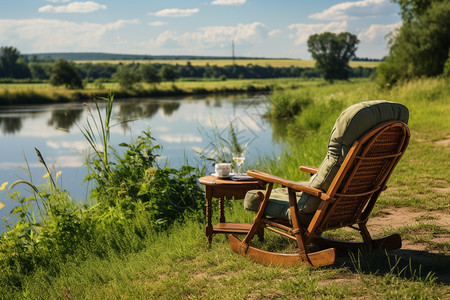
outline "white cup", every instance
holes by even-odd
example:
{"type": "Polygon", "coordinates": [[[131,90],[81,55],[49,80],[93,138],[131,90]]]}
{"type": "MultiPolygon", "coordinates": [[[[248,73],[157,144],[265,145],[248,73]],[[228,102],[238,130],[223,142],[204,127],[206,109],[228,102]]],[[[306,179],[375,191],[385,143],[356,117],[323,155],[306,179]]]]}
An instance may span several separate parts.
{"type": "Polygon", "coordinates": [[[231,171],[231,164],[229,163],[218,163],[216,164],[215,165],[215,172],[217,176],[221,177],[225,177],[229,176],[229,175],[231,171]]]}

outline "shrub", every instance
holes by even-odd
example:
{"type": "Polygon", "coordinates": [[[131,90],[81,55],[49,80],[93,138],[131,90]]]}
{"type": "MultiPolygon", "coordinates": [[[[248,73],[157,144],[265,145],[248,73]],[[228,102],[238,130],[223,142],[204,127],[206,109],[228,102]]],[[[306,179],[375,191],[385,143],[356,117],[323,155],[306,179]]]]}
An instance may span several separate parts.
{"type": "Polygon", "coordinates": [[[267,115],[272,118],[281,119],[288,119],[293,117],[301,112],[308,106],[313,102],[313,100],[308,90],[298,90],[294,91],[278,91],[273,94],[270,100],[271,105],[270,110],[267,115]]]}

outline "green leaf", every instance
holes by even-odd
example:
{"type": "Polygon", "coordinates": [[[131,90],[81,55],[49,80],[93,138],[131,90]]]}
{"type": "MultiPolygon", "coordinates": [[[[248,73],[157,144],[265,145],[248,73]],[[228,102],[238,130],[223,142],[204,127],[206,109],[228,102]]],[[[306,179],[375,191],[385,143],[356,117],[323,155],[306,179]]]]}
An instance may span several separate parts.
{"type": "Polygon", "coordinates": [[[11,214],[15,214],[22,211],[23,210],[21,206],[19,206],[15,207],[15,208],[11,210],[10,214],[13,215],[11,214]]]}

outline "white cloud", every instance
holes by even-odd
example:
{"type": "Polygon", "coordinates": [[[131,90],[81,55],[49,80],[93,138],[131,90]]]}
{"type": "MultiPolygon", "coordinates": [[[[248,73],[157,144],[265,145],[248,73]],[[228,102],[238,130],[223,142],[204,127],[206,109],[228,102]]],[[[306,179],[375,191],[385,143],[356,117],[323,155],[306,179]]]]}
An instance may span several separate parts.
{"type": "Polygon", "coordinates": [[[339,33],[346,31],[347,27],[347,21],[341,22],[334,22],[327,24],[292,24],[288,26],[288,30],[289,29],[297,31],[293,34],[290,34],[290,38],[295,40],[295,44],[301,44],[306,43],[310,35],[318,33],[327,32],[339,33]]]}
{"type": "Polygon", "coordinates": [[[385,40],[386,35],[394,31],[401,26],[402,22],[399,23],[383,25],[374,24],[372,25],[367,29],[363,31],[358,34],[358,39],[362,42],[372,43],[375,42],[384,42],[385,40]]]}
{"type": "Polygon", "coordinates": [[[364,1],[349,2],[345,2],[334,5],[327,9],[319,13],[313,14],[308,17],[312,19],[325,20],[344,20],[386,15],[393,14],[397,12],[397,6],[388,0],[362,0],[364,1]]]}
{"type": "Polygon", "coordinates": [[[204,47],[217,47],[215,46],[224,47],[229,46],[229,45],[233,39],[236,43],[244,43],[248,42],[255,43],[259,42],[264,39],[269,37],[269,30],[265,25],[259,22],[255,22],[250,24],[239,24],[236,26],[213,26],[200,28],[200,31],[180,34],[173,31],[166,31],[159,35],[155,42],[159,47],[176,47],[174,46],[189,47],[199,46],[204,47]]]}
{"type": "Polygon", "coordinates": [[[92,1],[89,1],[85,2],[76,2],[68,3],[70,4],[64,6],[60,6],[46,5],[38,9],[39,12],[48,13],[88,13],[103,9],[107,9],[107,5],[102,5],[92,1]]]}
{"type": "Polygon", "coordinates": [[[242,5],[246,3],[246,0],[213,0],[215,1],[211,2],[211,5],[233,5],[237,6],[242,5]]]}
{"type": "Polygon", "coordinates": [[[135,24],[140,21],[136,19],[132,20],[119,20],[115,22],[106,24],[90,23],[77,23],[68,21],[41,19],[27,19],[19,20],[5,19],[0,21],[0,43],[13,44],[25,52],[67,51],[79,51],[92,49],[96,49],[100,46],[107,46],[107,44],[101,45],[101,39],[107,31],[116,30],[129,24],[135,24]]]}
{"type": "Polygon", "coordinates": [[[277,29],[270,31],[268,34],[269,37],[275,36],[279,34],[281,31],[280,29],[277,29]]]}
{"type": "Polygon", "coordinates": [[[190,16],[199,12],[199,10],[198,8],[188,9],[178,9],[175,8],[171,9],[164,9],[154,13],[149,13],[149,15],[152,15],[160,17],[186,17],[190,16]]]}
{"type": "Polygon", "coordinates": [[[154,21],[156,22],[152,22],[148,23],[148,25],[156,27],[161,26],[163,26],[167,24],[167,22],[159,21],[154,21]]]}

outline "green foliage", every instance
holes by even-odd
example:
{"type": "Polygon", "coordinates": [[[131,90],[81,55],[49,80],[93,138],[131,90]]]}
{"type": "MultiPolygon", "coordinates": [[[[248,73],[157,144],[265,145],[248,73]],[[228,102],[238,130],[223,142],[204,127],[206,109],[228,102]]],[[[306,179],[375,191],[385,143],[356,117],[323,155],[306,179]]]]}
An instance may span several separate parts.
{"type": "MultiPolygon", "coordinates": [[[[6,231],[2,233],[0,240],[0,295],[6,295],[22,288],[28,277],[44,269],[48,277],[59,273],[61,266],[69,261],[83,262],[88,256],[105,257],[141,250],[146,239],[160,231],[169,229],[173,223],[187,217],[197,220],[203,217],[204,198],[202,190],[198,183],[198,170],[189,166],[182,166],[179,170],[165,167],[161,168],[156,163],[160,146],[153,144],[154,140],[147,131],[135,141],[118,145],[126,151],[122,154],[110,146],[110,135],[113,105],[113,95],[103,99],[107,102],[105,116],[101,114],[100,107],[96,101],[96,114],[88,108],[88,123],[81,130],[93,150],[93,155],[86,161],[91,172],[86,179],[96,184],[91,194],[95,204],[74,203],[71,198],[58,181],[61,172],[54,173],[46,164],[40,152],[36,149],[39,160],[44,166],[47,172],[48,183],[42,186],[37,186],[31,181],[20,180],[10,185],[9,190],[21,185],[29,188],[30,196],[24,196],[18,191],[9,193],[10,198],[19,204],[10,213],[18,219],[13,225],[5,223],[6,231]]],[[[9,183],[4,183],[0,187],[2,191],[9,183]]],[[[5,205],[0,202],[0,209],[5,205]]]]}
{"type": "Polygon", "coordinates": [[[111,95],[103,100],[107,101],[105,116],[102,117],[96,101],[96,109],[99,121],[98,123],[89,110],[89,119],[82,131],[94,152],[88,160],[89,173],[85,180],[94,182],[95,186],[91,193],[91,197],[99,204],[97,209],[101,211],[102,219],[108,223],[123,223],[133,217],[137,211],[146,211],[155,229],[163,229],[183,216],[186,210],[194,212],[201,208],[202,192],[197,183],[198,176],[194,167],[184,166],[179,170],[168,168],[159,168],[156,161],[159,156],[160,144],[153,144],[154,140],[149,132],[145,132],[132,143],[122,143],[118,146],[125,149],[123,156],[114,148],[110,146],[110,128],[118,124],[111,124],[113,103],[113,96],[111,95]]]}
{"type": "Polygon", "coordinates": [[[289,119],[300,113],[314,101],[308,89],[299,89],[297,90],[293,90],[277,91],[272,94],[270,101],[271,106],[270,110],[267,114],[270,118],[279,119],[289,119]]]}
{"type": "Polygon", "coordinates": [[[156,84],[161,82],[161,77],[158,73],[158,70],[151,64],[142,64],[139,69],[141,74],[141,77],[144,82],[152,84],[156,84]]]}
{"type": "Polygon", "coordinates": [[[78,88],[83,88],[81,76],[77,72],[75,68],[75,63],[67,61],[63,59],[58,59],[53,65],[51,72],[50,83],[55,86],[63,85],[67,88],[72,88],[70,89],[78,88]]]}
{"type": "Polygon", "coordinates": [[[425,76],[435,76],[443,73],[445,63],[449,57],[450,43],[450,1],[448,0],[421,1],[415,0],[397,0],[402,10],[403,24],[401,28],[391,36],[390,45],[390,51],[388,59],[380,65],[377,71],[378,75],[378,81],[381,86],[391,86],[399,81],[425,76]]]}
{"type": "Polygon", "coordinates": [[[0,47],[0,78],[30,78],[31,74],[26,62],[22,57],[17,49],[13,47],[0,47]]]}
{"type": "Polygon", "coordinates": [[[335,79],[348,79],[350,75],[350,68],[348,64],[351,58],[354,57],[357,48],[356,46],[359,42],[356,36],[347,32],[337,34],[329,32],[323,32],[325,33],[311,35],[308,39],[308,50],[316,61],[316,67],[321,72],[324,79],[331,82],[335,79]]]}
{"type": "Polygon", "coordinates": [[[133,90],[136,83],[140,82],[141,78],[134,66],[121,65],[117,68],[117,72],[113,76],[115,80],[119,83],[120,87],[124,90],[133,90]]]}
{"type": "Polygon", "coordinates": [[[160,72],[160,76],[165,80],[174,82],[175,80],[178,76],[178,74],[172,66],[168,65],[164,65],[161,69],[160,72]]]}
{"type": "Polygon", "coordinates": [[[33,79],[45,80],[50,79],[52,68],[52,63],[44,62],[46,63],[40,62],[30,62],[28,65],[29,68],[33,79]]]}
{"type": "Polygon", "coordinates": [[[19,289],[22,284],[25,276],[33,273],[39,268],[46,267],[53,271],[56,264],[61,262],[74,253],[91,237],[91,219],[85,217],[84,209],[82,205],[74,203],[66,191],[64,191],[58,183],[58,178],[62,172],[58,171],[55,175],[48,167],[37,149],[36,150],[41,161],[45,166],[49,180],[44,186],[35,186],[32,181],[18,180],[9,186],[11,200],[15,200],[19,205],[9,213],[18,220],[13,224],[5,223],[6,231],[2,233],[0,241],[0,291],[19,289]],[[29,188],[30,196],[22,196],[19,191],[11,192],[15,187],[21,185],[29,188]]]}
{"type": "Polygon", "coordinates": [[[446,62],[444,66],[443,76],[449,78],[450,78],[450,54],[449,57],[446,62]]]}

